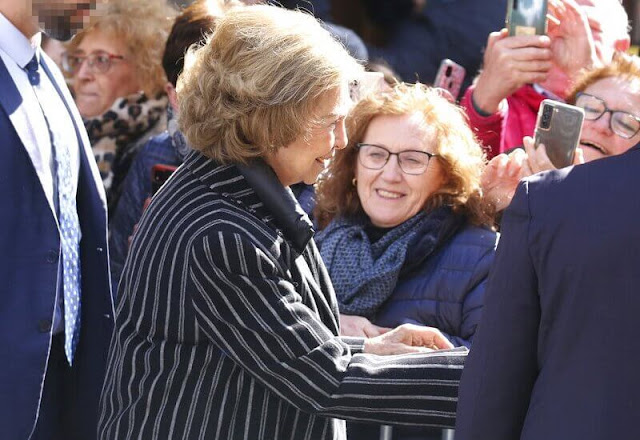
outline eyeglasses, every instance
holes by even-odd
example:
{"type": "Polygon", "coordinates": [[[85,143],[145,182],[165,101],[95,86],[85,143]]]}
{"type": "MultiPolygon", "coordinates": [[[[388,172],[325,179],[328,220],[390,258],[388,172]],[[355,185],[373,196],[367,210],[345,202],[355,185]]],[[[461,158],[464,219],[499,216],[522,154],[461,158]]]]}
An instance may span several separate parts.
{"type": "Polygon", "coordinates": [[[112,54],[105,51],[97,51],[85,56],[66,52],[62,56],[62,66],[65,71],[73,75],[78,73],[82,65],[86,60],[89,67],[93,73],[99,73],[103,74],[109,71],[113,63],[113,60],[124,60],[124,56],[112,54]]]}
{"type": "Polygon", "coordinates": [[[603,99],[584,93],[578,93],[575,105],[585,110],[585,119],[593,121],[597,120],[606,113],[610,113],[609,125],[612,132],[625,139],[629,139],[636,135],[640,129],[640,118],[627,112],[609,109],[603,99]]]}
{"type": "Polygon", "coordinates": [[[407,150],[397,153],[393,153],[381,146],[372,144],[359,143],[355,145],[358,150],[358,156],[360,164],[366,168],[374,170],[381,170],[388,162],[390,157],[393,155],[397,156],[400,169],[405,173],[411,175],[419,175],[425,172],[429,164],[431,158],[437,156],[437,154],[416,150],[407,150]]]}

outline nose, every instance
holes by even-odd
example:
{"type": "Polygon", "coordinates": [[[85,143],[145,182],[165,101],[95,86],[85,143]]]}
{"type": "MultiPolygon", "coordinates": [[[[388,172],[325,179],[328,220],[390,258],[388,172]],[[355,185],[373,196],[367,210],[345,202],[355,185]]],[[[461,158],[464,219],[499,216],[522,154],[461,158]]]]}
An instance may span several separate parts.
{"type": "Polygon", "coordinates": [[[348,142],[348,136],[346,131],[345,118],[341,118],[338,122],[336,126],[335,132],[335,149],[343,149],[347,146],[348,142]]]}
{"type": "Polygon", "coordinates": [[[606,111],[601,117],[594,121],[591,121],[595,130],[605,135],[612,135],[611,126],[611,112],[606,111]]]}
{"type": "Polygon", "coordinates": [[[403,172],[400,168],[397,155],[390,155],[389,159],[382,169],[382,178],[387,181],[392,182],[396,182],[402,179],[403,172]]]}
{"type": "Polygon", "coordinates": [[[78,79],[84,80],[88,80],[93,79],[93,69],[89,66],[89,62],[86,58],[80,65],[74,76],[78,79]]]}

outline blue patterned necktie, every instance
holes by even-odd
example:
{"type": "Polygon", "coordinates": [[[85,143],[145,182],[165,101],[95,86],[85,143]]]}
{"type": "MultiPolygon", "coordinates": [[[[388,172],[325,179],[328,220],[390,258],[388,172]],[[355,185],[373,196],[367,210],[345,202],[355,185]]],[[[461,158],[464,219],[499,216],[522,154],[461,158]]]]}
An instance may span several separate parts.
{"type": "MultiPolygon", "coordinates": [[[[80,226],[75,201],[75,196],[72,192],[72,181],[71,158],[68,144],[62,141],[48,120],[43,109],[50,136],[55,158],[55,176],[57,180],[58,206],[58,221],[61,235],[64,311],[65,339],[65,353],[70,365],[72,361],[79,338],[80,324],[80,304],[79,297],[81,280],[79,257],[80,226]]],[[[39,64],[35,55],[25,67],[30,82],[34,88],[38,86],[40,82],[39,64]]]]}

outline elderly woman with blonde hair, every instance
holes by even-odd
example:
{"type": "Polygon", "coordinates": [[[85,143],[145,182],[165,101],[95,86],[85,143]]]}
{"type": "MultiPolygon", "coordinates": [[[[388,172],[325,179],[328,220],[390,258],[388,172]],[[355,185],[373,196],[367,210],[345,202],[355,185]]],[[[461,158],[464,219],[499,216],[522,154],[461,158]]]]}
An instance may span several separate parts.
{"type": "Polygon", "coordinates": [[[373,339],[340,337],[338,311],[331,283],[313,240],[313,228],[287,186],[299,182],[314,182],[333,152],[347,145],[344,121],[349,108],[348,82],[363,70],[311,15],[272,6],[258,6],[232,10],[220,19],[209,41],[189,59],[178,85],[181,128],[194,150],[156,195],[140,221],[120,283],[120,296],[101,405],[99,438],[124,440],[133,438],[244,439],[346,439],[344,419],[424,425],[453,426],[456,394],[466,350],[434,350],[453,347],[436,329],[403,326],[373,339]]]}
{"type": "Polygon", "coordinates": [[[63,68],[69,77],[78,109],[84,120],[106,190],[110,214],[115,211],[124,179],[137,152],[150,137],[166,129],[167,98],[165,93],[166,77],[161,63],[166,40],[177,11],[164,0],[112,0],[98,4],[97,8],[90,13],[87,26],[70,41],[62,59],[63,68]]]}

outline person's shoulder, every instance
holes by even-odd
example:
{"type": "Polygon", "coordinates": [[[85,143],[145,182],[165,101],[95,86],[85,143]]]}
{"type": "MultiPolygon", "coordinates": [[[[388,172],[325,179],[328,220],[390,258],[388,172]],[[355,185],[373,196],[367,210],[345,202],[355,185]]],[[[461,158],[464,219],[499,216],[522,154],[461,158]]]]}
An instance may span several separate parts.
{"type": "Polygon", "coordinates": [[[453,238],[453,242],[458,244],[470,246],[476,246],[490,248],[496,246],[499,234],[495,231],[487,227],[469,224],[467,224],[461,228],[453,238]]]}

